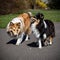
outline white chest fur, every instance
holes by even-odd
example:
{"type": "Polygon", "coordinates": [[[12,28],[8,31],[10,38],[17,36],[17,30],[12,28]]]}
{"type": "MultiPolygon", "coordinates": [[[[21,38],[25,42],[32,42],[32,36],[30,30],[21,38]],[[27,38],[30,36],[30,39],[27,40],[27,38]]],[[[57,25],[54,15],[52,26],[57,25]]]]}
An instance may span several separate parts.
{"type": "MultiPolygon", "coordinates": [[[[36,26],[34,22],[31,26],[31,29],[33,33],[36,37],[37,38],[41,37],[40,36],[40,33],[39,32],[37,28],[36,30],[36,26]]],[[[43,39],[47,39],[45,38],[47,37],[45,33],[43,35],[43,39]]],[[[47,28],[47,25],[45,23],[45,28],[47,28]]]]}
{"type": "Polygon", "coordinates": [[[31,29],[33,33],[36,37],[37,38],[41,37],[40,36],[40,34],[38,30],[37,31],[36,26],[37,25],[33,24],[31,25],[31,29]]]}

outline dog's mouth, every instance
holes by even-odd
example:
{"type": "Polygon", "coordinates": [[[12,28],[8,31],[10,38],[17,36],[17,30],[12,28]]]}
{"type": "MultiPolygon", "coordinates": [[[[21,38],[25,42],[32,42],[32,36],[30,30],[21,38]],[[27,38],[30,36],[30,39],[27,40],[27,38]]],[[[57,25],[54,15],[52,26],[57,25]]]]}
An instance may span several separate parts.
{"type": "Polygon", "coordinates": [[[19,35],[13,33],[12,31],[9,31],[7,32],[10,37],[14,38],[18,38],[19,35]]]}
{"type": "Polygon", "coordinates": [[[7,31],[8,35],[12,37],[12,32],[8,31],[8,33],[7,31]]]}

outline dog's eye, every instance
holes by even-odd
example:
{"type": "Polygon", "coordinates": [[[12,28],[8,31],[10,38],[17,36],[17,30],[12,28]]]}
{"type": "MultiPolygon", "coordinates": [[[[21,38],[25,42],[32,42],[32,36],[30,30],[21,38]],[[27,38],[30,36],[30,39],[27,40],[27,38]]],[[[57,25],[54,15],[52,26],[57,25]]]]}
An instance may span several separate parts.
{"type": "Polygon", "coordinates": [[[16,28],[13,28],[13,30],[14,32],[16,28]]]}
{"type": "Polygon", "coordinates": [[[10,26],[13,26],[14,25],[11,21],[10,24],[10,26]]]}
{"type": "Polygon", "coordinates": [[[11,30],[10,32],[12,32],[11,30]]]}
{"type": "Polygon", "coordinates": [[[20,28],[20,26],[17,27],[20,28]]]}
{"type": "Polygon", "coordinates": [[[14,30],[15,32],[15,29],[14,30]]]}
{"type": "Polygon", "coordinates": [[[17,31],[18,31],[18,30],[17,29],[17,31]]]}
{"type": "Polygon", "coordinates": [[[17,23],[17,26],[20,26],[20,23],[17,23]]]}

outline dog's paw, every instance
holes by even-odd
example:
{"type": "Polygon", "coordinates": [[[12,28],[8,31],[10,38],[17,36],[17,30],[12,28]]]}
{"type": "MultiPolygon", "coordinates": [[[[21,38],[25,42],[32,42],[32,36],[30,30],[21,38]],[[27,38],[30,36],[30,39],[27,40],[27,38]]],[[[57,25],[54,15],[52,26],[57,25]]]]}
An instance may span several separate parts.
{"type": "Polygon", "coordinates": [[[50,42],[50,45],[52,45],[52,42],[50,42]]]}
{"type": "Polygon", "coordinates": [[[18,38],[16,44],[17,45],[21,44],[22,40],[21,38],[18,38]]]}
{"type": "Polygon", "coordinates": [[[14,45],[19,46],[19,44],[17,43],[14,45]]]}
{"type": "Polygon", "coordinates": [[[27,34],[25,41],[28,41],[30,38],[27,34]]]}
{"type": "Polygon", "coordinates": [[[37,48],[42,49],[42,46],[40,46],[37,48]]]}

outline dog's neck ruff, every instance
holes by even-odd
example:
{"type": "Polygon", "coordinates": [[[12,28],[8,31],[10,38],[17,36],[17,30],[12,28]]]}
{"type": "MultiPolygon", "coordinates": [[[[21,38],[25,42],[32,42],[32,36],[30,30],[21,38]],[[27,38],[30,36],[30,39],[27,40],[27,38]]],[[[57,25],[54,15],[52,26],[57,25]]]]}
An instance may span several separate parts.
{"type": "Polygon", "coordinates": [[[36,28],[36,26],[34,22],[32,25],[31,23],[31,29],[36,38],[39,38],[40,37],[40,33],[39,32],[36,28]]]}
{"type": "Polygon", "coordinates": [[[43,22],[46,29],[47,27],[47,25],[45,21],[43,19],[43,22]]]}

